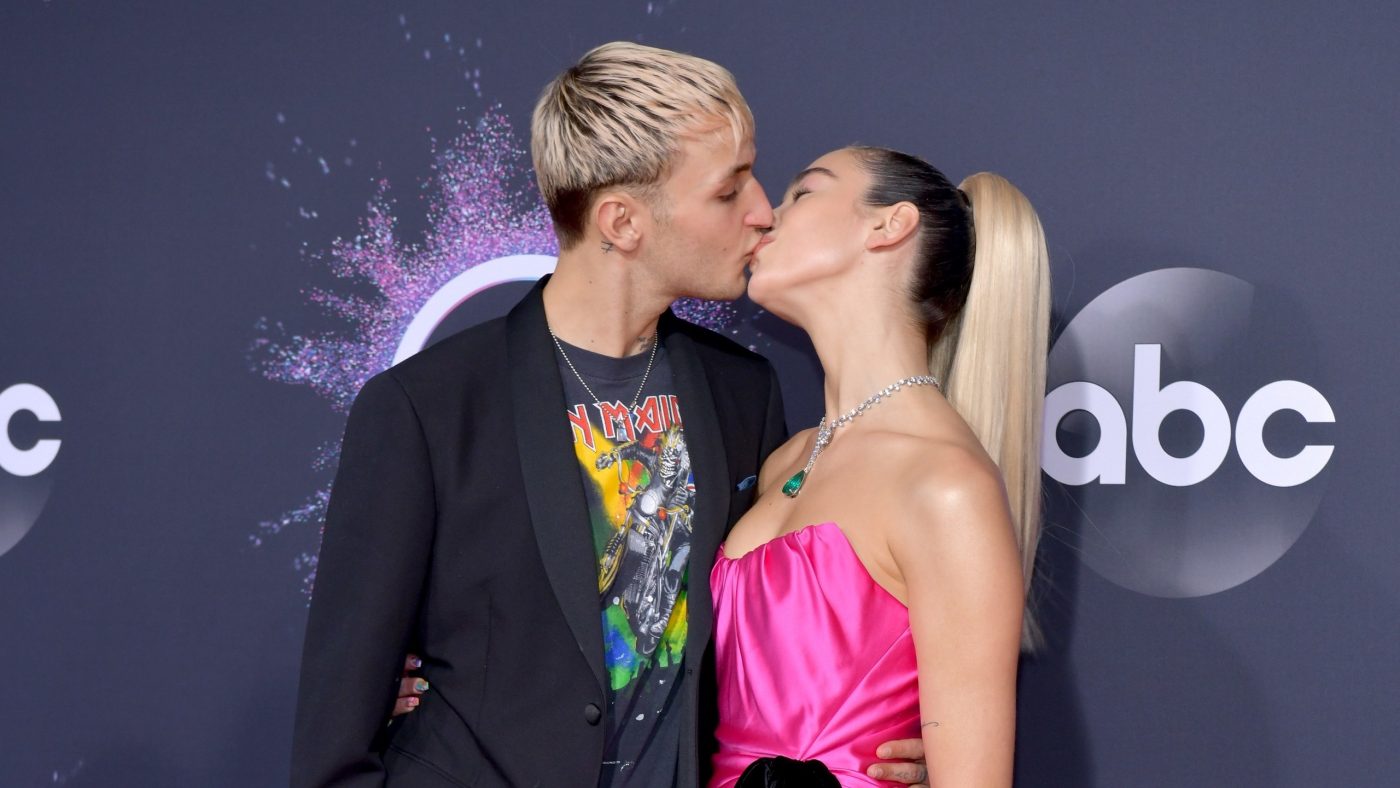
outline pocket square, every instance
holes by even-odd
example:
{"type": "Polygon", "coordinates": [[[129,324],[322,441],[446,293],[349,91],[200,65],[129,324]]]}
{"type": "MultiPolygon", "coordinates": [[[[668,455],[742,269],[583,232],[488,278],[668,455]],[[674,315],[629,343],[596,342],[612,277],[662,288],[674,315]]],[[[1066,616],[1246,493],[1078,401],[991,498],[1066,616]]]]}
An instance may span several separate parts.
{"type": "Polygon", "coordinates": [[[739,491],[746,490],[755,485],[757,480],[757,476],[751,475],[738,482],[737,489],[739,491]]]}

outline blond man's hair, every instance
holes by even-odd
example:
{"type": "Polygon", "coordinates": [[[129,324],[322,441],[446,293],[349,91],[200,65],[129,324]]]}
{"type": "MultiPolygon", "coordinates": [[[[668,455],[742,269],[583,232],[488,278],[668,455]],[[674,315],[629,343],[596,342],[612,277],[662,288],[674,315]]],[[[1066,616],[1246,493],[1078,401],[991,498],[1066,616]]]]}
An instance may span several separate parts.
{"type": "Polygon", "coordinates": [[[685,135],[717,128],[731,131],[736,146],[753,135],[753,117],[729,70],[700,57],[627,42],[612,42],[591,50],[576,64],[547,85],[534,110],[531,129],[531,148],[537,182],[554,223],[562,250],[574,245],[583,238],[589,208],[600,189],[628,186],[657,209],[665,211],[657,187],[664,179],[685,135]]]}

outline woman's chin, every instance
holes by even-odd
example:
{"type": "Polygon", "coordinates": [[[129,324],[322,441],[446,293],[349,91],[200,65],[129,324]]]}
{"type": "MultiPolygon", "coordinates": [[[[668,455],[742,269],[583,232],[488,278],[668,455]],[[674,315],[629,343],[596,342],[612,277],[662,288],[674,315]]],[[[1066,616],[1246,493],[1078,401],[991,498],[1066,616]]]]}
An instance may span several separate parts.
{"type": "Polygon", "coordinates": [[[766,309],[768,306],[766,302],[771,290],[768,286],[766,277],[761,273],[753,268],[751,264],[746,293],[749,299],[757,305],[766,309]]]}

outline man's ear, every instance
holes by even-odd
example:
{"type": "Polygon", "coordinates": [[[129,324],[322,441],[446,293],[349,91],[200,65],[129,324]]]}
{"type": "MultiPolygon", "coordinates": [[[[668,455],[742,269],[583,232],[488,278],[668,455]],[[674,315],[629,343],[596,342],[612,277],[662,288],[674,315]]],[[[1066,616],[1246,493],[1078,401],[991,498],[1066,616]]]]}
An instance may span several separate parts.
{"type": "Polygon", "coordinates": [[[624,252],[634,252],[640,244],[642,234],[641,229],[645,222],[643,212],[646,208],[632,195],[619,190],[613,190],[602,193],[595,202],[593,209],[593,217],[602,239],[604,250],[617,249],[624,252]]]}
{"type": "Polygon", "coordinates": [[[912,203],[905,201],[880,209],[878,223],[868,232],[865,248],[871,251],[888,249],[898,245],[917,231],[919,223],[919,212],[912,203]]]}

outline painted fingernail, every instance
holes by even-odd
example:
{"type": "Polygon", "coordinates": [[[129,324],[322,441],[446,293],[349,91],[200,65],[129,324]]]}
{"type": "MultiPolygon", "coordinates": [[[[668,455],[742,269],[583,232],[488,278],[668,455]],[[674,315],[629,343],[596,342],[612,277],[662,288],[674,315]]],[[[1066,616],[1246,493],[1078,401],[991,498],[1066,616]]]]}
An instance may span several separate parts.
{"type": "Polygon", "coordinates": [[[429,681],[420,678],[415,680],[413,687],[415,692],[423,693],[429,689],[429,681]]]}
{"type": "Polygon", "coordinates": [[[422,664],[421,658],[413,657],[410,663],[414,669],[421,668],[422,664]]]}
{"type": "Polygon", "coordinates": [[[409,708],[415,708],[419,705],[420,701],[417,697],[411,697],[406,700],[406,706],[409,708]]]}

